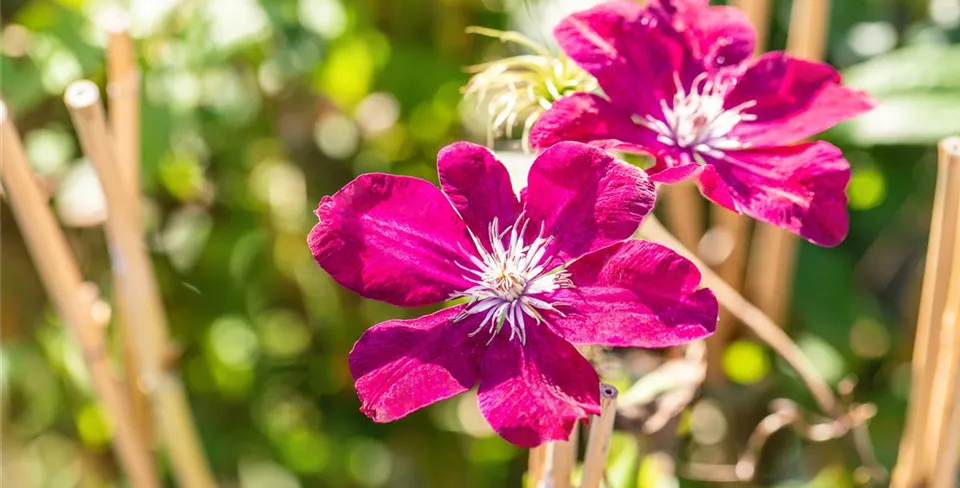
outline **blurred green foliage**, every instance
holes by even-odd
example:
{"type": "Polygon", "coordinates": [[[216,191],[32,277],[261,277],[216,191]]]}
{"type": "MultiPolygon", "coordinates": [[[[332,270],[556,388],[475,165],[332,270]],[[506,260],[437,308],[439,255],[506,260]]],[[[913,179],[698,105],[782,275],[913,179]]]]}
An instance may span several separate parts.
{"type": "MultiPolygon", "coordinates": [[[[465,36],[464,27],[522,28],[542,39],[552,19],[589,2],[496,0],[133,0],[130,6],[142,71],[142,185],[148,198],[146,231],[180,355],[179,362],[206,450],[222,485],[247,488],[326,487],[519,487],[527,454],[490,434],[469,393],[387,425],[374,424],[360,413],[345,358],[361,330],[379,321],[416,313],[361,299],[340,288],[314,264],[305,243],[314,203],[360,173],[378,171],[435,179],[434,159],[439,147],[461,138],[483,141],[483,119],[460,100],[464,66],[512,52],[498,41],[465,36]]],[[[833,383],[852,373],[860,379],[856,397],[880,407],[870,430],[883,464],[892,466],[904,414],[912,331],[935,169],[935,141],[960,129],[960,7],[952,0],[845,0],[832,2],[829,59],[847,71],[849,83],[873,91],[881,108],[824,136],[842,146],[855,168],[850,191],[851,235],[839,249],[801,248],[790,330],[833,383]]],[[[77,349],[45,298],[8,208],[4,203],[1,373],[4,482],[17,487],[123,486],[108,447],[109,425],[93,399],[77,349]]],[[[107,2],[92,0],[1,0],[0,89],[14,113],[33,164],[48,188],[87,278],[110,297],[109,263],[100,224],[104,213],[96,180],[81,156],[60,97],[67,83],[84,76],[104,84],[104,34],[96,22],[107,2]]],[[[723,362],[733,386],[706,392],[725,427],[719,440],[697,433],[697,412],[681,421],[676,451],[682,460],[731,461],[772,398],[783,395],[809,406],[811,401],[784,363],[745,337],[728,350],[723,362]]],[[[857,477],[844,443],[803,444],[786,433],[775,438],[762,465],[761,482],[778,486],[850,486],[857,477]]],[[[608,479],[616,488],[674,486],[671,473],[648,454],[655,442],[617,434],[608,479]]],[[[784,46],[790,1],[778,0],[771,29],[773,48],[784,46]]],[[[605,377],[628,386],[633,377],[618,369],[605,377]]]]}

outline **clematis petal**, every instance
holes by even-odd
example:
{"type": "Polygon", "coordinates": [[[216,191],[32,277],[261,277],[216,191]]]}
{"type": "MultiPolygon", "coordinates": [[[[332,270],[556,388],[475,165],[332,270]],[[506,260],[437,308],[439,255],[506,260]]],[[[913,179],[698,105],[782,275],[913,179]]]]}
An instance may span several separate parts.
{"type": "Polygon", "coordinates": [[[705,183],[706,169],[701,175],[701,188],[706,196],[714,198],[706,188],[708,182],[719,195],[728,195],[735,204],[735,210],[798,234],[813,243],[823,246],[836,246],[844,239],[848,231],[848,219],[845,190],[850,178],[850,167],[838,148],[826,142],[820,141],[791,146],[727,152],[722,159],[705,156],[716,178],[705,183]]]}
{"type": "Polygon", "coordinates": [[[643,171],[613,157],[601,149],[574,142],[562,142],[551,147],[537,158],[530,170],[527,188],[522,198],[526,215],[535,223],[543,223],[545,237],[554,239],[552,246],[555,266],[607,245],[629,238],[635,231],[644,217],[652,210],[656,198],[654,186],[643,171]]]}
{"type": "Polygon", "coordinates": [[[331,197],[323,197],[316,212],[319,221],[309,233],[308,244],[317,263],[341,284],[363,296],[401,306],[419,306],[444,301],[455,291],[462,291],[472,286],[453,263],[462,257],[461,247],[469,250],[471,245],[464,223],[438,188],[426,181],[410,177],[379,174],[366,174],[357,178],[331,197]]]}
{"type": "Polygon", "coordinates": [[[707,198],[717,204],[735,213],[742,213],[738,207],[731,194],[729,186],[721,180],[715,167],[708,165],[704,166],[697,179],[697,183],[702,194],[707,198]]]}
{"type": "Polygon", "coordinates": [[[356,381],[356,389],[362,404],[361,411],[376,422],[389,422],[400,418],[420,408],[455,395],[472,388],[478,382],[481,360],[485,350],[485,338],[467,336],[471,331],[470,319],[455,323],[451,320],[461,311],[464,304],[411,320],[393,320],[381,323],[367,330],[356,343],[349,356],[350,370],[356,381]]]}
{"type": "Polygon", "coordinates": [[[713,70],[736,66],[749,59],[753,53],[756,41],[756,32],[745,13],[739,8],[727,6],[710,6],[708,0],[651,0],[648,4],[648,8],[663,15],[674,27],[679,32],[683,32],[695,53],[695,57],[702,58],[706,69],[713,70]]]}
{"type": "Polygon", "coordinates": [[[688,151],[670,147],[663,149],[657,153],[656,164],[648,171],[651,181],[658,183],[665,183],[670,184],[680,182],[697,174],[703,166],[695,160],[692,154],[688,151]]]}
{"type": "Polygon", "coordinates": [[[647,152],[646,148],[655,147],[656,137],[653,132],[633,122],[631,114],[597,95],[584,93],[577,93],[558,100],[541,117],[532,128],[530,138],[531,145],[538,150],[542,150],[562,141],[571,141],[587,143],[606,149],[614,149],[632,153],[647,152]]]}
{"type": "Polygon", "coordinates": [[[509,174],[505,166],[485,147],[465,142],[457,142],[442,149],[438,156],[438,168],[440,184],[443,191],[475,235],[482,236],[486,234],[490,223],[497,217],[502,224],[501,228],[515,221],[520,212],[520,203],[512,188],[509,174]]]}
{"type": "Polygon", "coordinates": [[[605,248],[582,257],[567,268],[576,288],[558,290],[551,298],[563,304],[558,308],[566,317],[552,314],[547,323],[562,337],[575,344],[595,344],[604,346],[656,348],[680,345],[712,334],[716,327],[718,314],[718,303],[710,289],[699,289],[701,274],[692,262],[666,247],[655,243],[639,240],[629,240],[605,248]]]}
{"type": "Polygon", "coordinates": [[[724,102],[727,108],[756,102],[755,106],[745,109],[746,113],[756,116],[756,121],[743,121],[729,134],[755,147],[774,147],[800,141],[832,127],[838,123],[870,110],[876,105],[871,97],[862,91],[840,85],[841,77],[835,69],[827,64],[799,59],[782,52],[772,52],[759,57],[747,70],[724,102]]]}
{"type": "Polygon", "coordinates": [[[530,324],[526,330],[527,335],[525,347],[502,332],[494,340],[483,359],[478,397],[480,410],[488,422],[503,438],[521,447],[534,447],[549,441],[567,440],[578,420],[599,413],[599,377],[588,361],[569,343],[557,336],[545,326],[530,324]]]}
{"type": "Polygon", "coordinates": [[[605,94],[616,104],[627,110],[643,115],[650,114],[658,118],[662,115],[661,100],[670,100],[676,91],[677,75],[687,87],[700,68],[683,36],[658,14],[648,11],[632,1],[614,1],[601,4],[588,10],[570,15],[561,22],[554,31],[555,38],[566,54],[597,79],[605,94]]]}

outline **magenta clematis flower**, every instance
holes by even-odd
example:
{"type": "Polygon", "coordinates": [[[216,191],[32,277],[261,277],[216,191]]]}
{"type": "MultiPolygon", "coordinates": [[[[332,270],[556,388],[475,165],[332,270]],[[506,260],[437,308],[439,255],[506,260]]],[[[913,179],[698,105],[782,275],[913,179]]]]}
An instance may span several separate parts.
{"type": "Polygon", "coordinates": [[[599,412],[599,377],[589,362],[578,353],[575,344],[650,348],[672,346],[710,335],[716,326],[718,305],[711,291],[698,288],[701,274],[691,262],[661,245],[629,238],[655,203],[654,186],[643,172],[591,146],[573,142],[557,144],[538,157],[530,170],[528,185],[518,198],[512,189],[506,168],[484,147],[460,142],[441,150],[438,160],[440,189],[421,179],[383,174],[361,175],[333,196],[322,198],[316,213],[320,220],[307,239],[317,263],[341,284],[363,296],[401,306],[420,306],[463,297],[465,302],[413,320],[391,320],[372,327],[356,342],[349,358],[363,412],[377,422],[390,422],[432,403],[466,391],[479,383],[479,408],[492,427],[508,441],[526,447],[568,438],[576,421],[599,412]]]}
{"type": "Polygon", "coordinates": [[[555,102],[532,129],[531,144],[540,150],[562,140],[588,142],[604,148],[654,154],[658,163],[649,171],[654,182],[673,183],[693,176],[705,197],[729,209],[794,232],[816,244],[827,246],[839,245],[848,232],[845,189],[850,177],[850,167],[838,148],[826,142],[799,142],[875,106],[864,92],[841,86],[839,73],[827,64],[798,59],[782,52],[771,52],[750,61],[755,34],[746,18],[734,7],[710,7],[707,0],[652,0],[647,8],[625,1],[607,3],[566,18],[555,30],[555,37],[567,55],[596,77],[606,96],[578,93],[555,102]]]}

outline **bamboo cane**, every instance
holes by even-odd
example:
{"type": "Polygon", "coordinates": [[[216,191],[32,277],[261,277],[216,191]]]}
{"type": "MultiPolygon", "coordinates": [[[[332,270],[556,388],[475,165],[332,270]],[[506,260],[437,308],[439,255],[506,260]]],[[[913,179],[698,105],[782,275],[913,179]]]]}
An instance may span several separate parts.
{"type": "MultiPolygon", "coordinates": [[[[750,227],[747,217],[733,213],[715,204],[711,209],[711,219],[717,229],[725,233],[726,238],[731,239],[730,251],[722,263],[716,266],[716,270],[722,279],[739,291],[743,291],[750,227]]],[[[706,383],[715,385],[724,383],[726,379],[722,366],[723,362],[723,353],[727,344],[736,334],[738,329],[736,320],[727,308],[721,308],[716,333],[706,340],[707,350],[707,370],[706,383]]],[[[736,0],[734,5],[743,10],[753,26],[757,34],[754,53],[758,55],[764,51],[766,43],[766,34],[769,28],[769,0],[736,0]]]]}
{"type": "Polygon", "coordinates": [[[543,478],[544,481],[550,480],[549,488],[571,488],[572,476],[574,466],[576,462],[577,453],[579,424],[575,424],[573,431],[568,441],[555,442],[550,445],[553,448],[546,450],[550,459],[547,464],[547,468],[543,478]]]}
{"type": "Polygon", "coordinates": [[[543,476],[544,466],[546,458],[546,451],[545,446],[539,446],[529,450],[527,477],[528,486],[536,487],[543,476]]]}
{"type": "Polygon", "coordinates": [[[159,483],[150,451],[136,428],[131,406],[115,377],[108,357],[104,339],[91,314],[90,303],[82,300],[82,278],[78,264],[44,197],[29,166],[23,147],[12,121],[8,119],[6,106],[0,101],[0,147],[3,164],[2,178],[7,198],[26,241],[42,281],[56,307],[78,343],[93,386],[108,416],[107,420],[113,426],[114,440],[113,448],[133,486],[147,488],[159,487],[159,483]]]}
{"type": "Polygon", "coordinates": [[[685,181],[671,185],[660,185],[659,189],[666,204],[666,216],[672,230],[685,246],[695,250],[703,234],[704,213],[701,198],[693,182],[685,181]]]}
{"type": "MultiPolygon", "coordinates": [[[[758,224],[754,241],[754,258],[750,264],[750,273],[747,284],[754,298],[754,303],[776,322],[782,324],[786,321],[794,274],[799,241],[794,235],[768,224],[758,224]]],[[[821,61],[824,57],[827,35],[829,8],[829,0],[794,0],[787,42],[787,51],[795,56],[821,61]]]]}
{"type": "MultiPolygon", "coordinates": [[[[943,326],[940,335],[940,344],[934,378],[930,414],[927,427],[927,441],[932,448],[927,469],[931,476],[931,487],[936,488],[955,488],[958,478],[958,469],[960,442],[960,235],[954,239],[952,270],[942,322],[943,326]]],[[[953,161],[954,166],[960,167],[960,139],[954,139],[952,149],[948,149],[948,141],[944,141],[941,147],[953,161]]]]}
{"type": "Polygon", "coordinates": [[[119,298],[124,300],[118,311],[124,314],[123,323],[136,324],[134,339],[141,377],[138,382],[152,401],[159,431],[171,459],[174,473],[180,485],[188,488],[213,487],[214,483],[202,451],[186,400],[178,380],[163,368],[163,356],[169,341],[165,314],[143,239],[128,201],[126,188],[117,164],[113,142],[109,136],[98,87],[90,81],[82,80],[68,86],[64,99],[69,110],[83,150],[94,166],[102,185],[108,208],[106,229],[111,248],[112,265],[120,270],[117,286],[124,289],[119,298]]]}
{"type": "Polygon", "coordinates": [[[618,390],[611,385],[605,384],[601,386],[601,415],[593,419],[590,428],[583,466],[583,475],[579,488],[599,488],[604,475],[616,412],[618,390]]]}
{"type": "Polygon", "coordinates": [[[734,0],[733,4],[737,7],[743,10],[756,30],[755,54],[759,55],[760,53],[764,52],[767,41],[767,36],[769,29],[770,5],[770,0],[734,0]]]}
{"type": "Polygon", "coordinates": [[[942,143],[927,252],[911,369],[912,380],[905,430],[901,441],[898,460],[894,472],[892,487],[912,488],[922,482],[928,474],[924,472],[924,464],[928,458],[931,447],[925,437],[925,421],[931,410],[931,392],[937,346],[935,338],[939,335],[938,326],[944,313],[949,283],[949,272],[953,263],[953,249],[958,238],[957,226],[960,219],[960,161],[950,156],[942,143]]]}
{"type": "MultiPolygon", "coordinates": [[[[746,217],[734,213],[718,205],[713,205],[711,209],[712,220],[715,227],[712,232],[722,232],[724,237],[729,243],[729,251],[722,261],[714,267],[721,279],[737,290],[742,290],[745,271],[750,227],[746,217]]],[[[729,310],[721,307],[716,332],[705,341],[707,346],[707,369],[706,382],[715,385],[726,382],[725,374],[722,367],[724,351],[728,342],[737,334],[737,321],[729,310]]]]}
{"type": "MultiPolygon", "coordinates": [[[[140,179],[140,133],[139,76],[133,43],[129,33],[129,18],[123,10],[115,9],[107,12],[101,19],[101,24],[109,35],[107,49],[107,91],[109,99],[108,112],[110,127],[116,147],[115,153],[120,171],[123,177],[135,224],[139,229],[141,212],[140,179]]],[[[151,416],[148,403],[138,382],[140,377],[130,325],[120,323],[116,333],[123,348],[123,357],[128,392],[142,437],[152,444],[151,416]]],[[[118,287],[114,291],[117,308],[127,301],[117,295],[124,290],[118,287]]],[[[130,314],[118,313],[118,322],[130,314]]],[[[119,277],[114,275],[114,283],[120,283],[119,277]]]]}

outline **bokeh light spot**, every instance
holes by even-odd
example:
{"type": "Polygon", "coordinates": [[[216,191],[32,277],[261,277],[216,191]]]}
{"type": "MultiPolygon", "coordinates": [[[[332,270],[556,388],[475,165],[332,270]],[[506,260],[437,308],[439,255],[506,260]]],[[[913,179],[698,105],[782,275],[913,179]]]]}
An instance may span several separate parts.
{"type": "Polygon", "coordinates": [[[766,351],[758,344],[753,341],[733,341],[723,353],[723,369],[727,377],[735,382],[743,384],[753,384],[765,378],[771,369],[771,363],[766,351]]]}

